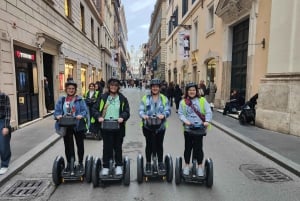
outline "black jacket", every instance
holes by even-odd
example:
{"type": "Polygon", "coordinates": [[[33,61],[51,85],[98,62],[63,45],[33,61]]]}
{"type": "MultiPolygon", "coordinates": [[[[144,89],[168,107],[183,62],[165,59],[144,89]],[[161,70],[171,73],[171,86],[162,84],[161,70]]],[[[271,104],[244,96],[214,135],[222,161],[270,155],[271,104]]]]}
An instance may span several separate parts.
{"type": "MultiPolygon", "coordinates": [[[[120,112],[119,117],[124,119],[123,123],[120,124],[120,131],[124,137],[125,135],[125,125],[130,116],[130,109],[129,104],[127,99],[123,94],[119,93],[120,105],[120,112]]],[[[102,94],[95,104],[93,105],[92,110],[92,115],[95,119],[97,123],[98,124],[99,124],[98,119],[100,117],[102,117],[102,113],[107,100],[109,95],[109,92],[105,92],[107,93],[102,94]],[[101,103],[102,105],[101,111],[100,109],[101,103]]]]}

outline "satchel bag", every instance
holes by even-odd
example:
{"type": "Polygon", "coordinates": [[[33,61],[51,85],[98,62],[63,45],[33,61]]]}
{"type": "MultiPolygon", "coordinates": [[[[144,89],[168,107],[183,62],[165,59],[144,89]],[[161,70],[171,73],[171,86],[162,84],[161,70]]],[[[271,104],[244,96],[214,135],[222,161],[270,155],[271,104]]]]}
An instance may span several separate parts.
{"type": "Polygon", "coordinates": [[[120,131],[120,125],[117,120],[104,120],[101,124],[101,129],[104,131],[112,132],[116,132],[120,131]]]}
{"type": "Polygon", "coordinates": [[[146,125],[148,128],[155,129],[159,129],[161,126],[162,122],[161,118],[160,120],[157,116],[151,116],[147,119],[146,120],[146,125]]]}
{"type": "Polygon", "coordinates": [[[66,115],[59,119],[59,126],[62,127],[72,127],[76,126],[77,121],[75,117],[66,115]]]}
{"type": "Polygon", "coordinates": [[[185,131],[190,135],[197,136],[206,136],[206,128],[205,126],[195,127],[193,126],[189,128],[185,131]]]}

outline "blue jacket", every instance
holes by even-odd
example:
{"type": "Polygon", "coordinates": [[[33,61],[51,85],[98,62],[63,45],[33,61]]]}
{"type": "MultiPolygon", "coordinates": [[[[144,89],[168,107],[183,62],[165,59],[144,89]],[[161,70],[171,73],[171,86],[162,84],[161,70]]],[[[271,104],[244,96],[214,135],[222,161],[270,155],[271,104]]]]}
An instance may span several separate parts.
{"type": "MultiPolygon", "coordinates": [[[[200,118],[194,111],[191,107],[185,104],[185,99],[182,99],[180,102],[178,113],[179,117],[182,122],[188,121],[192,123],[193,124],[203,124],[202,120],[200,118]],[[182,106],[185,105],[185,107],[182,106]]],[[[212,113],[211,108],[209,103],[205,100],[204,104],[205,112],[205,121],[207,122],[211,122],[212,118],[212,113]]],[[[199,98],[195,98],[191,100],[193,104],[197,111],[199,111],[203,114],[204,114],[204,111],[200,111],[200,107],[199,98]]],[[[187,128],[188,130],[188,126],[184,126],[186,131],[187,128]]]]}
{"type": "MultiPolygon", "coordinates": [[[[171,114],[171,110],[169,105],[169,101],[166,96],[165,96],[162,94],[161,93],[158,100],[156,103],[152,100],[152,96],[151,95],[147,95],[144,97],[143,98],[140,104],[139,109],[139,114],[142,119],[143,117],[143,115],[151,116],[153,115],[157,115],[161,114],[165,116],[165,119],[168,118],[171,114]],[[143,99],[146,98],[145,101],[143,99]],[[164,102],[163,100],[164,98],[164,102]]],[[[165,129],[165,124],[163,124],[163,128],[161,129],[165,129]]]]}
{"type": "MultiPolygon", "coordinates": [[[[75,109],[75,113],[74,116],[82,115],[84,119],[85,118],[87,117],[87,111],[88,109],[84,100],[81,96],[75,95],[76,98],[74,102],[75,109]]],[[[66,96],[60,96],[58,100],[55,105],[54,118],[55,120],[56,118],[56,116],[63,115],[64,115],[63,107],[63,98],[65,103],[66,96]]],[[[78,123],[81,121],[77,120],[77,124],[75,130],[75,131],[79,131],[84,129],[83,128],[79,128],[79,125],[82,126],[78,123]]],[[[58,130],[59,130],[59,125],[57,120],[55,124],[55,129],[58,130]]]]}

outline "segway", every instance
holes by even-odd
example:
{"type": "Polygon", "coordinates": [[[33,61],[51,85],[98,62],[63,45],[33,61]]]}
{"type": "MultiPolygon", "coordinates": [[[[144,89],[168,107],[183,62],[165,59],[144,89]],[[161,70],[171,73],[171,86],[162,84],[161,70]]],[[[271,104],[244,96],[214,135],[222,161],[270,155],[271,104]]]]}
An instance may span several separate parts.
{"type": "Polygon", "coordinates": [[[197,176],[196,172],[197,168],[197,161],[195,160],[193,160],[192,168],[189,175],[184,175],[182,169],[182,157],[178,157],[176,158],[175,171],[175,182],[178,186],[181,182],[182,181],[184,181],[188,183],[205,183],[208,188],[211,188],[213,184],[213,163],[212,159],[208,158],[205,160],[204,167],[204,176],[197,176]]]}
{"type": "Polygon", "coordinates": [[[93,187],[97,187],[100,185],[98,184],[104,185],[105,182],[114,181],[123,181],[123,183],[126,187],[127,186],[130,184],[130,162],[127,156],[123,159],[123,175],[116,175],[115,172],[115,162],[111,160],[110,159],[109,166],[109,174],[104,176],[105,175],[101,175],[102,165],[101,159],[97,157],[98,158],[95,158],[92,168],[92,179],[93,187]]]}
{"type": "Polygon", "coordinates": [[[91,182],[91,174],[93,161],[93,157],[89,155],[86,157],[84,171],[80,171],[79,166],[79,164],[75,164],[73,156],[70,162],[70,166],[68,170],[65,167],[65,162],[63,157],[61,156],[57,156],[53,164],[52,173],[52,178],[55,185],[57,186],[62,183],[69,181],[83,181],[85,177],[86,182],[89,183],[91,182]]]}
{"type": "Polygon", "coordinates": [[[160,171],[158,167],[158,162],[155,150],[156,148],[156,141],[155,139],[156,131],[161,125],[162,121],[155,116],[152,116],[147,119],[146,123],[148,128],[152,129],[152,153],[151,172],[148,172],[145,170],[146,168],[144,164],[144,160],[142,155],[140,153],[137,157],[137,179],[138,183],[142,183],[144,179],[147,181],[151,178],[160,178],[164,180],[167,180],[167,182],[171,183],[173,179],[173,165],[172,158],[169,153],[166,155],[164,159],[165,171],[160,171]]]}
{"type": "MultiPolygon", "coordinates": [[[[100,184],[104,184],[105,182],[112,181],[121,181],[123,180],[124,185],[128,186],[130,183],[130,162],[127,156],[123,159],[123,174],[121,175],[116,175],[115,172],[116,165],[114,160],[110,160],[109,163],[109,174],[107,175],[101,175],[102,165],[101,159],[97,157],[94,161],[92,168],[92,182],[94,187],[96,187],[100,184]]],[[[108,131],[113,132],[117,132],[120,130],[120,126],[117,120],[113,120],[112,118],[108,120],[104,120],[101,124],[101,129],[103,132],[108,131]]]]}

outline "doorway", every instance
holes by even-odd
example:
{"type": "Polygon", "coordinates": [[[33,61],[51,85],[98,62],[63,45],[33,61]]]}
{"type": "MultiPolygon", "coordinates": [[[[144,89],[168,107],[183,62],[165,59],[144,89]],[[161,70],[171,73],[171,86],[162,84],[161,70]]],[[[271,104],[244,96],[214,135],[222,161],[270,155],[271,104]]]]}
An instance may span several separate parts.
{"type": "Polygon", "coordinates": [[[33,63],[21,62],[16,62],[16,74],[17,94],[17,98],[18,120],[19,124],[22,124],[33,120],[38,118],[39,116],[38,92],[36,84],[37,84],[37,73],[36,66],[33,65],[33,63]]]}
{"type": "Polygon", "coordinates": [[[235,89],[239,91],[240,95],[245,96],[246,87],[247,65],[247,55],[248,47],[249,25],[249,19],[246,20],[233,27],[233,33],[232,60],[231,81],[231,89],[235,89]]]}
{"type": "MultiPolygon", "coordinates": [[[[50,94],[48,98],[50,99],[48,100],[45,97],[45,101],[48,101],[50,102],[45,104],[49,104],[47,110],[54,110],[54,95],[53,78],[53,56],[49,54],[45,53],[43,53],[43,65],[44,63],[43,69],[44,73],[44,77],[46,77],[48,82],[48,86],[49,94],[50,94]]],[[[46,90],[45,88],[45,92],[46,94],[46,90]]]]}

